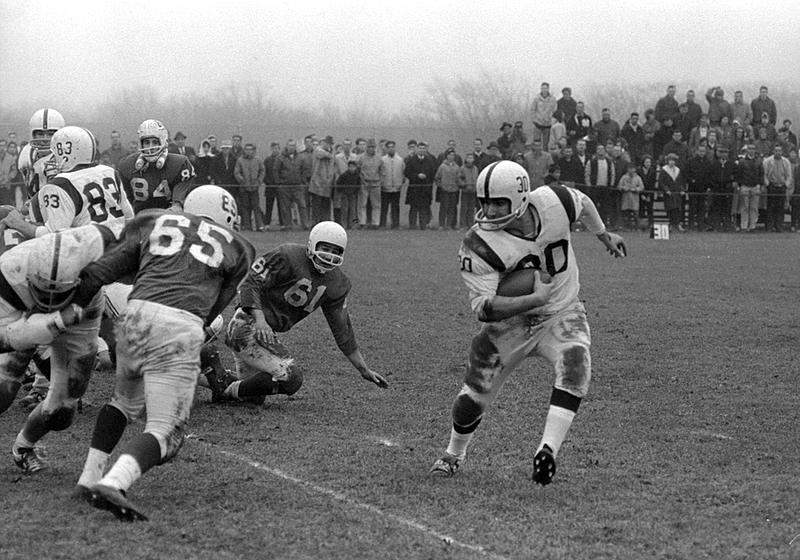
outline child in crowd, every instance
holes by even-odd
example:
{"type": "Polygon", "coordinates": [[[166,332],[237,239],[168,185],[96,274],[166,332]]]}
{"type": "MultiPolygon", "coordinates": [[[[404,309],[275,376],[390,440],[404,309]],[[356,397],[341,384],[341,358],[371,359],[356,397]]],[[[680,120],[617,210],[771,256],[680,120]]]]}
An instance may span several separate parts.
{"type": "Polygon", "coordinates": [[[625,226],[628,230],[637,230],[639,206],[639,193],[644,190],[644,185],[642,179],[637,173],[635,162],[628,162],[626,172],[619,181],[619,188],[622,193],[621,208],[623,215],[625,226]]]}

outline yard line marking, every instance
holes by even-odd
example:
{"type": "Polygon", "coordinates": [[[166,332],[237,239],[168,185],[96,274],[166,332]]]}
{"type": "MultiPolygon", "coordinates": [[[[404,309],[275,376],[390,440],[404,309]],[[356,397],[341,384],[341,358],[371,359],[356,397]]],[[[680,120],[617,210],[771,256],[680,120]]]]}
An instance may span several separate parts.
{"type": "Polygon", "coordinates": [[[509,560],[508,558],[488,551],[482,546],[466,543],[439,532],[417,521],[395,514],[387,512],[373,505],[355,500],[345,494],[307,481],[239,454],[218,448],[209,442],[202,442],[213,448],[216,452],[244,463],[254,468],[344,503],[350,506],[383,516],[401,525],[415,529],[427,535],[442,541],[448,545],[465,549],[495,560],[509,560]]]}
{"type": "Polygon", "coordinates": [[[387,438],[368,436],[367,439],[374,442],[381,444],[387,447],[399,447],[399,444],[394,442],[387,438]]]}
{"type": "Polygon", "coordinates": [[[692,435],[696,435],[709,437],[713,437],[719,439],[727,440],[731,440],[734,438],[724,434],[712,432],[707,430],[699,430],[690,432],[692,435]]]}

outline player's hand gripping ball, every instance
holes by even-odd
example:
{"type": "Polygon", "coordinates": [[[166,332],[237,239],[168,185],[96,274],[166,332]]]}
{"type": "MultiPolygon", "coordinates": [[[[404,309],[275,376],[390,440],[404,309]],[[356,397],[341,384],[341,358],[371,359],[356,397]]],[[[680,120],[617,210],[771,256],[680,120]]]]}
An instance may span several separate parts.
{"type": "MultiPolygon", "coordinates": [[[[506,275],[500,280],[497,290],[497,295],[505,297],[515,297],[532,294],[535,290],[535,273],[537,269],[531,268],[525,268],[511,272],[506,275]]],[[[549,274],[543,271],[539,271],[540,275],[540,281],[546,284],[552,283],[552,279],[549,274]]]]}

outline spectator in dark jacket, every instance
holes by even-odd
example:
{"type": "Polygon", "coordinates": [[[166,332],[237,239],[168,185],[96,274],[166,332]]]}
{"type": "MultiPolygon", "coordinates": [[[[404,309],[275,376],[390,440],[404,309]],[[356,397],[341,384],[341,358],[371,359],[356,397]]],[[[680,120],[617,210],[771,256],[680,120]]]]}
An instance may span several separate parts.
{"type": "Polygon", "coordinates": [[[264,183],[266,186],[264,192],[265,205],[264,224],[265,229],[270,229],[273,211],[273,209],[277,200],[279,222],[282,229],[285,224],[280,219],[286,214],[280,210],[281,201],[278,196],[278,186],[280,182],[278,178],[279,162],[281,156],[280,149],[280,144],[277,142],[271,142],[270,146],[271,154],[264,159],[265,174],[264,183]]]}
{"type": "Polygon", "coordinates": [[[769,118],[769,123],[774,126],[777,124],[777,110],[775,102],[768,95],[768,87],[761,85],[759,92],[759,96],[751,101],[751,106],[753,118],[754,120],[759,119],[762,113],[767,113],[769,118]]]}
{"type": "Polygon", "coordinates": [[[303,181],[303,170],[302,161],[298,154],[295,140],[289,140],[286,145],[277,163],[277,179],[281,186],[278,190],[279,202],[279,211],[283,210],[282,222],[286,228],[293,228],[293,223],[291,212],[292,204],[296,204],[299,221],[299,225],[303,230],[308,229],[308,220],[306,198],[306,187],[303,181]]]}
{"type": "Polygon", "coordinates": [[[405,203],[410,206],[409,213],[409,228],[414,230],[417,226],[422,230],[426,230],[431,220],[431,210],[433,182],[437,169],[436,163],[434,159],[427,157],[427,143],[420,141],[417,145],[417,151],[414,157],[409,159],[406,164],[405,175],[409,182],[406,195],[405,203]]]}
{"type": "MultiPolygon", "coordinates": [[[[591,117],[584,112],[584,102],[576,102],[576,113],[570,118],[566,120],[566,125],[567,135],[570,144],[574,147],[577,141],[593,134],[593,122],[591,117]]],[[[587,151],[591,153],[594,148],[594,144],[587,141],[587,151]]]]}
{"type": "Polygon", "coordinates": [[[262,215],[259,204],[259,193],[264,177],[264,166],[262,161],[255,157],[257,147],[251,143],[246,143],[243,155],[237,160],[234,173],[239,186],[235,196],[242,223],[241,227],[243,231],[263,231],[262,215]],[[251,214],[254,221],[251,222],[251,214]]]}
{"type": "Polygon", "coordinates": [[[236,189],[237,182],[234,175],[236,160],[239,159],[233,155],[232,148],[232,143],[229,141],[223,141],[221,145],[221,151],[219,155],[214,158],[213,165],[211,172],[212,179],[214,184],[221,186],[233,194],[236,189]]]}
{"type": "Polygon", "coordinates": [[[608,140],[616,141],[620,134],[620,126],[615,120],[611,119],[610,109],[604,107],[601,114],[602,115],[601,120],[595,123],[594,128],[597,144],[605,146],[608,140]]]}
{"type": "Polygon", "coordinates": [[[730,226],[729,222],[732,198],[737,171],[734,162],[729,159],[729,149],[720,145],[717,149],[717,158],[712,164],[710,198],[709,202],[708,231],[716,230],[721,231],[727,230],[730,226]]]}
{"type": "Polygon", "coordinates": [[[633,111],[623,127],[621,133],[621,137],[625,139],[627,143],[627,150],[633,162],[638,164],[642,155],[644,154],[645,137],[642,127],[639,123],[639,114],[633,111]]]}
{"type": "Polygon", "coordinates": [[[674,123],[678,116],[678,103],[675,98],[676,88],[674,85],[669,85],[665,96],[659,99],[655,107],[655,117],[658,121],[663,123],[666,118],[670,116],[674,123]]]}
{"type": "Polygon", "coordinates": [[[689,198],[689,228],[701,231],[706,227],[706,214],[707,192],[711,189],[712,161],[708,159],[705,145],[699,145],[695,154],[688,162],[686,170],[689,198]]]}

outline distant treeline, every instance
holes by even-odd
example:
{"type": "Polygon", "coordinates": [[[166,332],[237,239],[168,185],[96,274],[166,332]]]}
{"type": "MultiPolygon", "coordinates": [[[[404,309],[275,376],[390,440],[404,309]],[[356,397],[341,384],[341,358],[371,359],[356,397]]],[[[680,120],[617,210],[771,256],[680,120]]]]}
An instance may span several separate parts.
{"type": "MultiPolygon", "coordinates": [[[[440,79],[429,84],[418,102],[410,106],[405,114],[386,112],[377,107],[339,106],[324,103],[303,107],[279,101],[269,94],[270,87],[257,83],[234,83],[217,89],[185,95],[162,95],[154,88],[133,86],[122,89],[94,107],[62,107],[55,101],[50,105],[61,111],[69,124],[79,124],[92,130],[103,145],[107,145],[111,130],[119,130],[125,142],[135,138],[135,130],[142,120],[155,117],[165,123],[172,134],[182,130],[188,137],[187,143],[196,146],[209,134],[225,139],[236,133],[258,144],[263,154],[268,142],[302,137],[310,133],[333,136],[337,142],[343,138],[371,137],[393,139],[402,147],[409,138],[429,140],[435,150],[443,146],[448,138],[456,139],[460,148],[466,149],[474,138],[497,139],[501,122],[523,120],[526,129],[531,129],[530,108],[542,80],[522,79],[506,74],[483,73],[448,80],[440,79]]],[[[610,107],[613,118],[622,125],[633,110],[642,114],[665,94],[668,82],[649,83],[551,83],[551,92],[557,99],[563,86],[571,86],[575,100],[584,101],[587,113],[598,121],[602,107],[610,107]]],[[[793,121],[796,135],[800,129],[800,85],[786,80],[742,83],[702,83],[675,79],[678,101],[683,103],[687,89],[694,89],[700,106],[707,107],[704,95],[709,87],[719,85],[725,90],[725,98],[732,103],[734,90],[742,90],[747,103],[758,95],[759,86],[766,85],[778,108],[778,123],[787,117],[793,121]]],[[[16,131],[20,139],[26,139],[28,118],[37,107],[4,107],[0,108],[0,131],[16,131]]]]}

